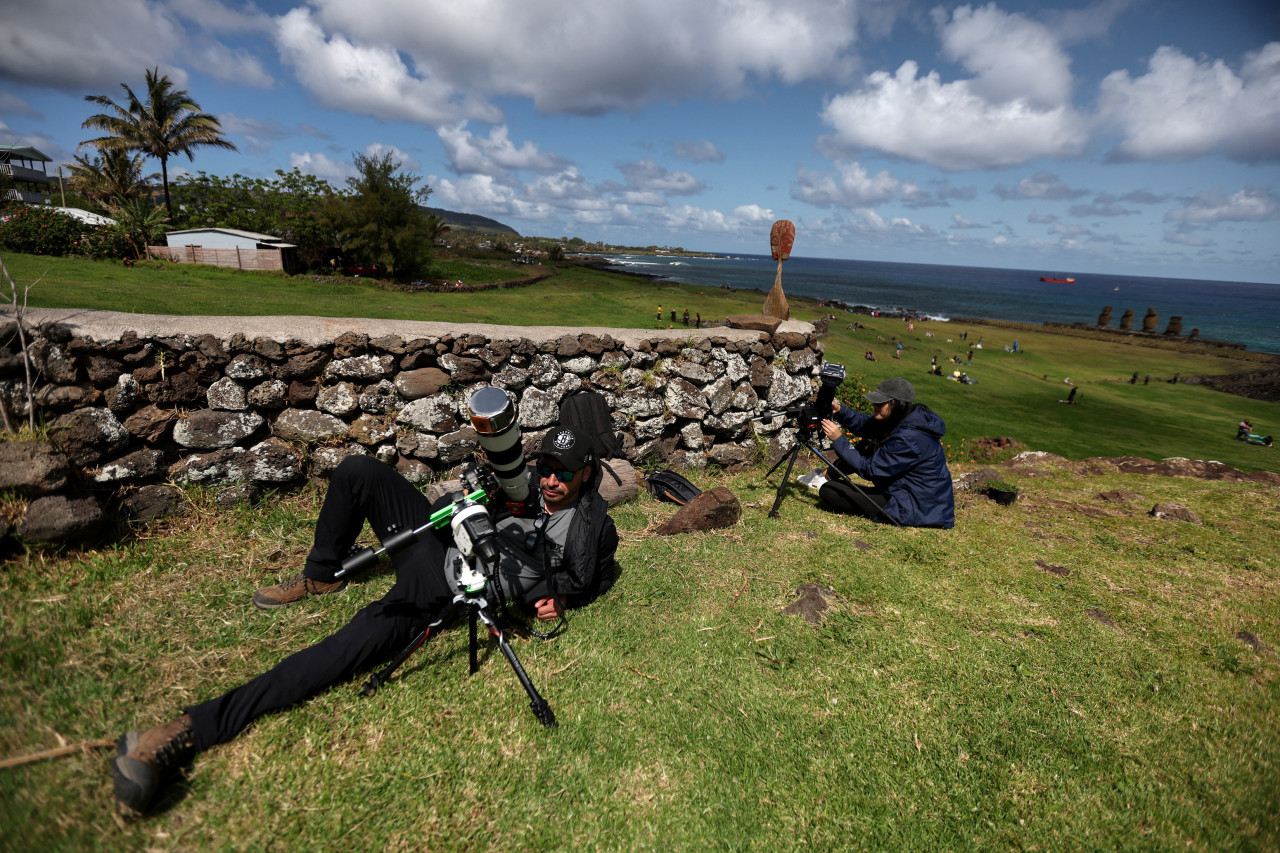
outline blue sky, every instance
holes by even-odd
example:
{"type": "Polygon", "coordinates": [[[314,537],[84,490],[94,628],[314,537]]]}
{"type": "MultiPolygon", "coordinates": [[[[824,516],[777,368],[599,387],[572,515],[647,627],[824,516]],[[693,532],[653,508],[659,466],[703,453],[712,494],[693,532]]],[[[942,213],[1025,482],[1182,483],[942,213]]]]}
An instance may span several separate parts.
{"type": "Polygon", "coordinates": [[[430,205],[494,217],[524,234],[722,252],[767,253],[770,225],[783,217],[797,224],[795,255],[1037,269],[1055,273],[1101,272],[1280,283],[1280,4],[1242,0],[1106,0],[1048,6],[1007,0],[983,5],[880,0],[386,0],[239,3],[214,0],[0,0],[0,143],[28,144],[65,163],[90,134],[79,126],[93,110],[85,94],[122,98],[121,82],[140,90],[144,69],[157,66],[220,120],[239,153],[207,150],[171,162],[171,168],[262,176],[297,167],[341,185],[356,153],[390,152],[433,189],[430,205]]]}

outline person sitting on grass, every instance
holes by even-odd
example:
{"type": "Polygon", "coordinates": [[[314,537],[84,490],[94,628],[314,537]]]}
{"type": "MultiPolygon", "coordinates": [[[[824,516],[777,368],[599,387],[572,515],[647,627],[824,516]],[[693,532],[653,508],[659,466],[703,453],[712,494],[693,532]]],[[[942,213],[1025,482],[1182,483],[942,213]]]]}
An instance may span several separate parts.
{"type": "Polygon", "coordinates": [[[903,526],[950,528],[954,526],[954,498],[952,480],[941,443],[946,428],[943,420],[926,406],[914,403],[915,389],[904,378],[889,378],[863,397],[874,406],[874,415],[865,415],[834,400],[832,404],[834,419],[822,420],[821,427],[840,460],[835,464],[846,473],[854,473],[874,484],[872,489],[857,489],[833,475],[819,490],[819,500],[831,509],[882,521],[887,518],[903,526]],[[853,446],[840,427],[875,444],[874,449],[864,453],[853,446]]]}
{"type": "MultiPolygon", "coordinates": [[[[459,553],[447,529],[428,532],[391,557],[397,578],[387,595],[358,612],[347,625],[315,645],[292,654],[264,674],[209,701],[187,707],[182,715],[166,724],[122,735],[112,764],[115,799],[133,813],[146,811],[185,764],[198,753],[231,740],[260,716],[292,706],[372,666],[389,661],[426,628],[447,616],[455,595],[459,553]]],[[[585,606],[610,588],[616,575],[615,555],[619,537],[598,489],[600,478],[586,435],[563,425],[547,431],[535,463],[538,512],[535,517],[496,516],[499,553],[497,585],[503,598],[543,621],[559,619],[565,608],[585,606]]],[[[334,577],[367,519],[374,532],[420,529],[447,498],[434,505],[392,467],[366,456],[350,456],[336,468],[317,521],[313,545],[301,574],[277,586],[260,589],[254,596],[255,607],[271,608],[295,604],[311,596],[341,592],[347,582],[334,577]]]]}

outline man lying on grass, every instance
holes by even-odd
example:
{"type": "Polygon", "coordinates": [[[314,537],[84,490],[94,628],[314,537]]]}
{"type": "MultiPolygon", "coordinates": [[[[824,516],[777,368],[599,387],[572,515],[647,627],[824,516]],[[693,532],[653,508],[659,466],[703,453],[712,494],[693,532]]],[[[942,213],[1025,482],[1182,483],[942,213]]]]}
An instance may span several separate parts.
{"type": "MultiPolygon", "coordinates": [[[[197,753],[232,739],[260,716],[291,706],[360,671],[390,659],[451,606],[456,589],[457,552],[446,530],[424,535],[392,557],[397,579],[386,596],[362,609],[347,625],[318,644],[294,653],[268,672],[212,700],[186,708],[184,714],[165,725],[122,735],[113,764],[115,798],[123,807],[140,812],[147,809],[180,768],[197,753]]],[[[545,435],[536,461],[538,512],[527,517],[508,516],[497,519],[499,558],[497,582],[505,599],[543,620],[559,619],[566,607],[582,607],[609,589],[615,577],[616,528],[598,491],[599,475],[586,437],[571,427],[555,427],[545,435]]],[[[313,545],[301,574],[277,586],[257,591],[254,603],[260,607],[284,606],[314,595],[340,591],[346,584],[334,577],[367,519],[375,532],[418,529],[426,523],[433,509],[425,497],[391,467],[368,457],[352,456],[335,470],[317,522],[313,545]]]]}

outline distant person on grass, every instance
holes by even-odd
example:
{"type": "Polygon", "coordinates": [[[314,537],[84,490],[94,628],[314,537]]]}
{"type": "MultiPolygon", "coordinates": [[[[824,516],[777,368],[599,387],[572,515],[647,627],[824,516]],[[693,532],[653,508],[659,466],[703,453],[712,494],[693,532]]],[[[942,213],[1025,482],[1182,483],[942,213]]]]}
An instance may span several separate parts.
{"type": "Polygon", "coordinates": [[[954,497],[951,477],[940,439],[945,433],[945,422],[925,405],[915,403],[915,390],[905,379],[891,377],[863,397],[875,407],[870,417],[832,400],[833,419],[822,420],[821,427],[839,458],[836,465],[846,473],[854,473],[872,483],[873,488],[858,490],[837,478],[830,478],[819,490],[819,500],[832,509],[885,522],[884,515],[903,526],[952,528],[954,524],[954,497]],[[841,426],[864,440],[856,449],[842,432],[841,426]]]}
{"type": "MultiPolygon", "coordinates": [[[[116,801],[134,812],[145,812],[193,755],[231,740],[260,716],[292,706],[368,668],[389,661],[426,627],[440,623],[454,601],[458,551],[448,530],[427,532],[392,557],[397,579],[386,596],[360,610],[347,625],[315,645],[292,654],[264,674],[209,701],[193,705],[171,723],[121,736],[112,766],[116,801]]],[[[531,479],[538,500],[536,517],[494,516],[499,551],[498,584],[503,597],[529,615],[545,620],[559,620],[565,608],[583,607],[610,588],[616,573],[615,555],[619,538],[598,489],[600,478],[586,435],[564,426],[552,428],[544,437],[531,479]]],[[[426,497],[391,467],[369,457],[351,456],[335,470],[316,525],[314,543],[301,574],[277,586],[257,590],[254,606],[265,609],[297,603],[311,596],[341,592],[347,581],[333,577],[367,520],[375,531],[416,530],[448,499],[430,505],[426,497]]]]}

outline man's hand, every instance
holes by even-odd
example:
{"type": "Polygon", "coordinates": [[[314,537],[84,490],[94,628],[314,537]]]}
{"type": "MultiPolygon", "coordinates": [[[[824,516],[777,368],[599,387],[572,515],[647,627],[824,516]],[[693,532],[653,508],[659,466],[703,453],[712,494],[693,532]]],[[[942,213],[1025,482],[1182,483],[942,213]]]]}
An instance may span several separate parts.
{"type": "Polygon", "coordinates": [[[824,419],[821,423],[821,428],[824,434],[829,440],[833,441],[840,437],[841,433],[841,428],[833,421],[824,419]]]}
{"type": "Polygon", "coordinates": [[[542,598],[535,601],[535,610],[537,618],[546,621],[551,621],[560,618],[562,611],[559,604],[559,600],[555,598],[542,598]]]}

